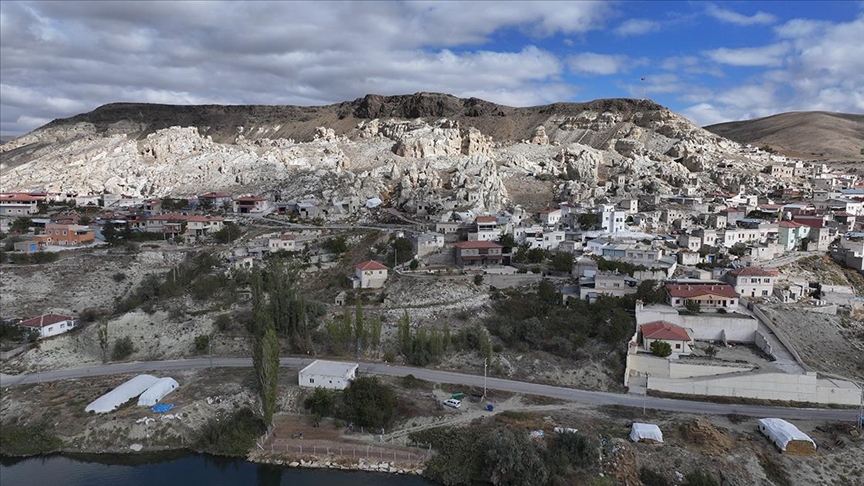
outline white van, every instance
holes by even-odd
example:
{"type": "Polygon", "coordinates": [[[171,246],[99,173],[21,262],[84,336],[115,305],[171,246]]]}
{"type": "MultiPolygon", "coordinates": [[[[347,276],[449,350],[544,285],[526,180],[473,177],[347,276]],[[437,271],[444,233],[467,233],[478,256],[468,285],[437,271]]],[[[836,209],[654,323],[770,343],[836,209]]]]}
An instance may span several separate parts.
{"type": "Polygon", "coordinates": [[[461,401],[457,399],[450,398],[443,401],[443,405],[454,408],[459,408],[461,405],[461,401]]]}

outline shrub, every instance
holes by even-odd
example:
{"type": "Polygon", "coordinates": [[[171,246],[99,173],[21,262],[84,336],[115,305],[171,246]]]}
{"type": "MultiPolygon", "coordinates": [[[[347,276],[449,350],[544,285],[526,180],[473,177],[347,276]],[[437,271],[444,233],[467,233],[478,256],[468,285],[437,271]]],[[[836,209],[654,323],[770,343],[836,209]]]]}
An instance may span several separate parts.
{"type": "Polygon", "coordinates": [[[718,349],[716,346],[710,345],[705,350],[706,355],[711,358],[713,359],[716,355],[718,353],[718,349]]]}
{"type": "Polygon", "coordinates": [[[220,332],[224,332],[230,329],[232,321],[230,315],[226,314],[221,314],[214,319],[214,325],[220,332]]]}
{"type": "Polygon", "coordinates": [[[56,262],[59,258],[59,253],[41,251],[37,251],[31,255],[31,261],[36,264],[56,262]]]}
{"type": "Polygon", "coordinates": [[[685,303],[685,307],[687,311],[693,314],[697,314],[701,312],[701,308],[699,303],[697,301],[691,300],[686,300],[685,303]]]}
{"type": "Polygon", "coordinates": [[[473,280],[474,284],[478,286],[482,285],[484,277],[482,274],[478,274],[474,276],[473,280]]]}
{"type": "Polygon", "coordinates": [[[55,452],[62,446],[62,442],[55,433],[53,424],[46,420],[42,420],[24,425],[3,424],[3,432],[0,436],[0,454],[18,456],[39,455],[55,452]]]}
{"type": "Polygon", "coordinates": [[[715,478],[708,474],[700,470],[696,470],[689,473],[685,476],[685,486],[719,486],[719,484],[715,478]]]}
{"type": "Polygon", "coordinates": [[[580,433],[561,433],[555,435],[549,440],[548,444],[549,464],[555,468],[561,470],[565,470],[569,467],[578,468],[589,468],[595,465],[598,460],[598,445],[595,441],[580,433]]]}
{"type": "Polygon", "coordinates": [[[115,343],[112,350],[111,359],[115,361],[120,361],[127,358],[137,350],[130,336],[125,336],[125,337],[118,339],[115,343]]]}
{"type": "Polygon", "coordinates": [[[207,350],[210,345],[210,336],[206,334],[202,334],[195,337],[194,340],[195,349],[200,352],[207,350]]]}
{"type": "Polygon", "coordinates": [[[112,275],[112,279],[116,282],[121,282],[125,280],[126,278],[126,274],[122,272],[117,272],[112,275]]]}
{"type": "Polygon", "coordinates": [[[313,394],[305,399],[304,404],[304,408],[308,410],[314,415],[322,417],[327,416],[332,416],[335,408],[336,400],[336,394],[332,391],[319,387],[314,390],[313,394]]]}
{"type": "Polygon", "coordinates": [[[650,347],[652,354],[659,357],[669,357],[672,353],[671,345],[665,341],[656,340],[652,341],[650,347]]]}
{"type": "Polygon", "coordinates": [[[644,486],[670,486],[670,482],[667,478],[657,471],[643,467],[640,469],[639,478],[644,486]]]}
{"type": "Polygon", "coordinates": [[[389,350],[384,353],[383,358],[384,361],[389,363],[395,361],[396,357],[395,351],[389,350]]]}
{"type": "Polygon", "coordinates": [[[342,414],[344,418],[364,427],[382,428],[388,426],[393,417],[397,400],[396,395],[391,387],[381,382],[375,377],[360,377],[355,380],[345,389],[343,396],[344,410],[342,414]]]}
{"type": "Polygon", "coordinates": [[[213,234],[215,240],[220,243],[228,243],[233,241],[237,239],[242,233],[241,229],[235,224],[228,222],[230,223],[225,223],[221,229],[213,234]]]}
{"type": "Polygon", "coordinates": [[[195,443],[195,448],[200,451],[218,455],[240,457],[245,457],[251,449],[256,440],[265,430],[265,426],[262,420],[254,415],[250,408],[241,408],[228,417],[214,417],[206,423],[195,443]]]}

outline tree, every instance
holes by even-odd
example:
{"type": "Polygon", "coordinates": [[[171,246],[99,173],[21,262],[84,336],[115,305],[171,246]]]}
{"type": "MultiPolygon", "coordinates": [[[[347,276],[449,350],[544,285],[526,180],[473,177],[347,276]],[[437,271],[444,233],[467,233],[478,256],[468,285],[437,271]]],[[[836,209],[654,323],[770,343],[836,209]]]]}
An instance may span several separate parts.
{"type": "Polygon", "coordinates": [[[202,334],[195,337],[194,341],[195,349],[200,352],[207,350],[210,344],[210,336],[206,334],[202,334]]]}
{"type": "Polygon", "coordinates": [[[393,417],[397,400],[396,395],[391,387],[381,382],[375,377],[364,376],[354,380],[343,392],[343,402],[345,406],[345,418],[362,427],[382,428],[388,426],[393,417]]]}
{"type": "Polygon", "coordinates": [[[407,310],[403,310],[403,315],[400,319],[397,325],[398,340],[400,349],[400,353],[407,357],[411,352],[412,348],[412,344],[410,320],[407,310]]]}
{"type": "Polygon", "coordinates": [[[103,317],[99,319],[98,330],[98,335],[99,343],[102,354],[102,361],[107,363],[107,351],[109,342],[108,327],[108,323],[107,318],[103,317]]]}
{"type": "Polygon", "coordinates": [[[334,410],[336,402],[335,392],[319,387],[314,390],[313,394],[304,401],[304,407],[313,414],[320,417],[331,416],[334,410]]]}
{"type": "Polygon", "coordinates": [[[716,346],[710,345],[705,349],[705,354],[712,359],[715,358],[718,352],[718,348],[716,346]]]}
{"type": "Polygon", "coordinates": [[[395,266],[412,260],[414,256],[414,252],[413,245],[408,238],[400,237],[402,238],[397,238],[390,244],[393,251],[393,256],[388,257],[388,261],[393,261],[395,266]]]}
{"type": "Polygon", "coordinates": [[[502,232],[497,241],[497,243],[506,248],[512,248],[518,246],[512,234],[502,232]]]}
{"type": "Polygon", "coordinates": [[[694,300],[685,300],[685,306],[686,310],[694,314],[698,314],[701,312],[701,308],[699,302],[694,300]]]}
{"type": "Polygon", "coordinates": [[[485,445],[486,451],[484,465],[485,474],[493,485],[503,485],[538,486],[546,484],[549,474],[545,463],[540,455],[536,445],[528,439],[526,435],[520,431],[515,432],[509,428],[499,429],[498,434],[490,434],[485,445]]]}
{"type": "Polygon", "coordinates": [[[265,330],[263,335],[257,338],[253,352],[253,362],[255,369],[261,403],[262,418],[268,427],[272,425],[273,415],[276,409],[279,361],[279,344],[274,327],[270,326],[265,330]]]}
{"type": "Polygon", "coordinates": [[[371,329],[370,342],[371,346],[375,348],[376,352],[380,349],[381,334],[382,328],[382,323],[380,317],[374,316],[371,322],[371,329]]]}
{"type": "Polygon", "coordinates": [[[409,265],[410,270],[414,271],[418,269],[420,264],[420,262],[416,259],[412,259],[409,265]]]}
{"type": "Polygon", "coordinates": [[[354,334],[357,350],[365,349],[368,344],[368,332],[366,328],[363,312],[363,308],[360,301],[357,301],[355,307],[354,334]]]}
{"type": "Polygon", "coordinates": [[[215,240],[220,243],[228,243],[236,240],[242,234],[242,230],[234,223],[229,222],[224,224],[222,228],[213,234],[215,240]]]}
{"type": "Polygon", "coordinates": [[[111,359],[114,361],[119,361],[127,358],[133,354],[137,350],[130,336],[125,336],[125,337],[118,339],[115,343],[112,350],[111,359]]]}
{"type": "Polygon", "coordinates": [[[341,319],[339,334],[341,345],[345,351],[350,351],[352,348],[353,329],[350,309],[346,308],[343,313],[342,320],[341,319]]]}
{"type": "Polygon", "coordinates": [[[663,304],[666,300],[666,296],[665,289],[661,286],[657,287],[657,282],[653,280],[646,280],[639,283],[637,287],[637,291],[635,295],[637,299],[642,300],[645,305],[656,304],[663,304]]]}
{"type": "Polygon", "coordinates": [[[14,232],[23,233],[27,233],[33,224],[32,219],[24,217],[18,217],[11,223],[10,227],[10,231],[14,232]]]}
{"type": "Polygon", "coordinates": [[[118,238],[117,232],[114,224],[109,221],[105,223],[102,229],[102,234],[105,240],[109,244],[113,244],[117,242],[118,238]]]}
{"type": "Polygon", "coordinates": [[[549,455],[549,465],[559,470],[566,470],[569,468],[589,468],[596,464],[598,460],[598,444],[593,440],[579,433],[572,433],[568,432],[556,434],[549,439],[547,448],[549,455]]]}
{"type": "Polygon", "coordinates": [[[559,251],[554,254],[551,264],[553,270],[561,272],[565,272],[569,273],[573,270],[574,258],[573,254],[568,252],[559,251]]]}
{"type": "Polygon", "coordinates": [[[596,214],[592,213],[583,213],[578,215],[577,221],[581,228],[586,230],[591,229],[598,223],[598,218],[596,214]]]}
{"type": "Polygon", "coordinates": [[[671,346],[668,342],[659,340],[655,340],[651,342],[650,349],[652,353],[656,356],[661,357],[667,357],[672,354],[672,350],[671,346]]]}
{"type": "Polygon", "coordinates": [[[484,278],[482,274],[476,274],[474,277],[473,281],[476,286],[478,286],[482,285],[483,281],[484,278]]]}
{"type": "Polygon", "coordinates": [[[322,247],[330,253],[339,254],[345,253],[348,249],[346,238],[343,235],[338,237],[333,237],[329,238],[322,243],[322,247]]]}

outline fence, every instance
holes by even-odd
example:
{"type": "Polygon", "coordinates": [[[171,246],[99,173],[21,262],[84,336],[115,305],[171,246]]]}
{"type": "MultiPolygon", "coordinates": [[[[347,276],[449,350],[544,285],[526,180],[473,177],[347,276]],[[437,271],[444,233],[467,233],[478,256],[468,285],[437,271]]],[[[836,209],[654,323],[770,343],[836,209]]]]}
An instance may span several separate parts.
{"type": "Polygon", "coordinates": [[[284,442],[277,439],[264,446],[263,449],[273,454],[284,453],[291,456],[300,457],[304,456],[327,457],[334,459],[343,459],[356,461],[361,459],[367,462],[373,461],[384,462],[394,462],[414,464],[422,464],[430,458],[430,451],[421,451],[415,452],[370,446],[363,446],[341,445],[337,446],[305,445],[284,442]]]}

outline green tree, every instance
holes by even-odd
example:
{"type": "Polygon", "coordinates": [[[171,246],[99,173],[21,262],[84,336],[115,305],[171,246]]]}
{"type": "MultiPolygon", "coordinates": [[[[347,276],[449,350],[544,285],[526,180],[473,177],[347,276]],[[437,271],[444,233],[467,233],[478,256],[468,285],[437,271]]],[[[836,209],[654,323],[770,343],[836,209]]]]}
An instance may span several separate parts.
{"type": "Polygon", "coordinates": [[[253,352],[253,362],[255,369],[261,403],[262,418],[268,427],[272,425],[272,421],[276,408],[279,362],[279,344],[274,327],[270,326],[266,328],[263,335],[257,338],[253,352]]]}
{"type": "Polygon", "coordinates": [[[350,309],[346,308],[343,313],[342,319],[340,325],[340,338],[343,349],[347,352],[353,349],[352,343],[353,339],[353,328],[350,309]]]}
{"type": "Polygon", "coordinates": [[[109,221],[103,225],[102,230],[102,234],[105,240],[109,244],[115,244],[118,240],[118,236],[116,228],[114,224],[109,221]]]}
{"type": "Polygon", "coordinates": [[[207,350],[210,344],[210,336],[206,334],[202,334],[195,337],[194,340],[195,349],[199,352],[203,352],[203,351],[207,350]]]}
{"type": "Polygon", "coordinates": [[[380,317],[376,316],[372,318],[370,328],[370,344],[376,351],[376,352],[380,350],[381,337],[382,327],[382,322],[380,317]]]}
{"type": "Polygon", "coordinates": [[[474,284],[477,286],[478,286],[482,285],[484,277],[483,278],[483,274],[476,274],[473,279],[474,284]]]}
{"type": "Polygon", "coordinates": [[[573,254],[568,252],[559,251],[554,254],[551,262],[551,266],[553,270],[561,272],[571,272],[573,268],[574,262],[574,258],[573,254]]]}
{"type": "Polygon", "coordinates": [[[130,336],[126,336],[115,341],[112,351],[111,358],[114,361],[120,361],[125,359],[132,355],[137,350],[130,336]]]}
{"type": "Polygon", "coordinates": [[[506,248],[513,248],[517,246],[517,244],[512,234],[502,232],[497,241],[497,243],[506,248]]]}
{"type": "Polygon", "coordinates": [[[705,349],[705,355],[713,359],[714,358],[715,358],[718,352],[718,348],[716,346],[710,345],[705,349]]]}
{"type": "Polygon", "coordinates": [[[15,232],[22,233],[27,233],[33,224],[32,219],[24,217],[18,217],[11,223],[10,227],[10,231],[15,232]]]}
{"type": "Polygon", "coordinates": [[[398,340],[401,354],[406,357],[410,355],[412,350],[412,341],[410,319],[407,310],[403,310],[403,315],[398,322],[397,326],[398,340]]]}
{"type": "Polygon", "coordinates": [[[332,352],[337,355],[343,354],[344,348],[342,343],[341,330],[339,323],[334,320],[326,323],[326,330],[332,352]]]}
{"type": "Polygon", "coordinates": [[[592,213],[583,213],[578,216],[577,221],[581,228],[587,230],[594,228],[598,223],[598,218],[596,214],[592,213]]]}
{"type": "Polygon", "coordinates": [[[102,359],[103,363],[107,361],[107,352],[109,343],[108,324],[107,318],[103,317],[99,319],[98,328],[98,335],[99,343],[102,354],[102,359]]]}
{"type": "Polygon", "coordinates": [[[355,305],[354,334],[354,338],[357,344],[357,349],[365,349],[368,345],[368,331],[366,327],[363,311],[363,308],[360,301],[357,301],[355,305]]]}
{"type": "Polygon", "coordinates": [[[685,300],[685,309],[690,312],[694,314],[698,314],[701,312],[701,308],[699,302],[694,300],[685,300]]]}
{"type": "Polygon", "coordinates": [[[332,416],[336,403],[336,396],[334,392],[317,386],[311,396],[306,398],[303,406],[313,414],[321,417],[332,416]]]}
{"type": "Polygon", "coordinates": [[[549,457],[548,464],[553,468],[560,471],[565,471],[571,468],[589,468],[593,466],[598,462],[599,456],[598,452],[599,450],[597,442],[580,433],[572,433],[568,432],[553,435],[547,442],[547,450],[549,457]]]}
{"type": "Polygon", "coordinates": [[[348,249],[347,240],[343,235],[338,237],[333,237],[329,238],[322,243],[322,247],[326,250],[331,253],[340,254],[345,253],[348,249]]]}
{"type": "Polygon", "coordinates": [[[498,434],[491,434],[485,445],[485,455],[484,468],[485,474],[493,485],[500,486],[538,486],[546,484],[549,474],[547,467],[534,443],[529,440],[526,435],[520,431],[515,432],[508,428],[498,430],[498,434]]]}
{"type": "Polygon", "coordinates": [[[414,255],[413,245],[408,238],[400,237],[402,238],[396,238],[391,244],[392,252],[393,254],[387,260],[394,262],[394,266],[407,262],[413,259],[414,255]]]}
{"type": "Polygon", "coordinates": [[[242,231],[239,226],[230,222],[224,223],[222,228],[213,234],[215,240],[220,243],[227,243],[232,242],[239,238],[242,233],[242,231]]]}
{"type": "Polygon", "coordinates": [[[652,353],[656,356],[661,357],[667,357],[672,354],[672,350],[671,346],[668,342],[659,340],[655,340],[651,342],[650,349],[652,353]]]}
{"type": "Polygon", "coordinates": [[[391,387],[381,382],[375,377],[367,377],[363,376],[354,380],[343,392],[343,402],[345,406],[345,418],[362,427],[383,428],[389,426],[394,414],[397,400],[396,395],[391,387]]]}

